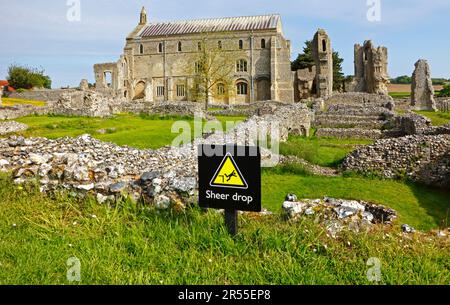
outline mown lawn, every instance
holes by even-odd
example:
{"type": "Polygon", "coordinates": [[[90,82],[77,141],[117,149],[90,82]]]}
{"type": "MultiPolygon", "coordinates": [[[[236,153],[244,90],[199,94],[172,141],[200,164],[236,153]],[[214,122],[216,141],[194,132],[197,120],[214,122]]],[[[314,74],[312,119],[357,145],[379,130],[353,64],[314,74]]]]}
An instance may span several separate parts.
{"type": "Polygon", "coordinates": [[[431,120],[433,125],[436,126],[440,126],[450,123],[450,112],[443,112],[437,111],[439,112],[427,111],[415,111],[415,112],[424,116],[430,119],[431,120]]]}
{"type": "Polygon", "coordinates": [[[286,173],[282,174],[269,169],[262,172],[263,205],[270,210],[279,212],[285,197],[287,193],[294,193],[300,198],[322,198],[326,196],[330,197],[347,199],[362,200],[384,205],[394,209],[399,213],[398,225],[406,223],[421,230],[435,229],[442,225],[449,226],[448,219],[450,208],[450,192],[401,181],[374,179],[358,177],[331,177],[300,175],[286,173]]]}
{"type": "Polygon", "coordinates": [[[284,155],[293,155],[318,165],[330,167],[334,167],[338,166],[348,153],[354,150],[359,145],[365,145],[372,144],[374,140],[354,139],[320,138],[312,137],[290,136],[288,142],[280,144],[280,152],[284,155]]]}
{"type": "MultiPolygon", "coordinates": [[[[159,212],[149,207],[122,201],[113,207],[97,204],[91,200],[82,201],[63,195],[50,198],[29,187],[23,188],[13,185],[8,177],[1,175],[0,182],[0,284],[79,284],[67,280],[68,258],[75,257],[80,260],[81,284],[294,284],[371,284],[366,276],[370,267],[366,264],[371,257],[381,261],[381,284],[450,284],[450,273],[449,246],[447,240],[434,237],[404,236],[397,230],[386,232],[376,228],[373,232],[358,234],[344,232],[340,238],[334,239],[327,236],[323,228],[307,218],[299,223],[288,223],[278,215],[261,218],[239,215],[240,233],[235,239],[231,238],[224,229],[222,216],[213,211],[203,213],[195,207],[183,213],[159,212]]],[[[272,177],[277,181],[283,177],[272,177]]]]}
{"type": "Polygon", "coordinates": [[[24,104],[31,105],[39,107],[42,107],[46,105],[46,102],[44,101],[27,100],[23,99],[7,98],[2,98],[2,105],[5,106],[13,106],[20,105],[24,104]]]}
{"type": "MultiPolygon", "coordinates": [[[[16,119],[16,121],[26,124],[30,127],[27,131],[22,132],[19,134],[28,137],[43,137],[54,139],[67,136],[74,137],[87,133],[100,140],[143,149],[147,148],[156,149],[166,145],[170,145],[179,134],[177,129],[173,134],[171,131],[173,124],[178,121],[186,121],[192,129],[191,133],[193,136],[194,119],[187,117],[165,117],[142,115],[124,114],[120,114],[110,118],[65,117],[61,116],[30,116],[16,119]]],[[[233,127],[239,121],[245,120],[245,117],[218,117],[219,121],[221,121],[224,129],[227,121],[231,122],[233,127]]]]}

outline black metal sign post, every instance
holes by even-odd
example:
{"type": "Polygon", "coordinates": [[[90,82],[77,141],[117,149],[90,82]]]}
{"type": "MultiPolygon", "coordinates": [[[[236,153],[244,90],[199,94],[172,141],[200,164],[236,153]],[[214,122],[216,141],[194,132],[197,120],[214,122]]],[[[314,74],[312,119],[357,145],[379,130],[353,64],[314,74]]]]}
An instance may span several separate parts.
{"type": "Polygon", "coordinates": [[[230,235],[234,236],[237,234],[238,230],[238,211],[234,209],[226,209],[225,212],[225,224],[230,235]]]}
{"type": "Polygon", "coordinates": [[[199,184],[199,207],[206,208],[221,209],[225,210],[225,222],[227,229],[232,236],[236,235],[238,231],[238,211],[246,211],[261,212],[261,159],[259,147],[228,145],[199,145],[198,150],[199,184]]]}

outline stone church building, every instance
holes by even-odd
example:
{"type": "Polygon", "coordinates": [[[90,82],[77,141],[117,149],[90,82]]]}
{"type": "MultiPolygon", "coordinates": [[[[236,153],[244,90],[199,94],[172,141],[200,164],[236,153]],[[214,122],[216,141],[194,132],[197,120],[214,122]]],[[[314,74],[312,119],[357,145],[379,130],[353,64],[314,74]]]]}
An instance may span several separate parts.
{"type": "Polygon", "coordinates": [[[128,100],[143,99],[150,102],[177,101],[189,101],[192,90],[194,75],[187,73],[186,63],[194,65],[190,60],[194,54],[199,52],[201,37],[208,32],[208,40],[217,43],[217,47],[228,53],[235,62],[232,78],[234,85],[228,87],[235,91],[225,96],[223,86],[219,82],[213,89],[214,93],[210,98],[211,103],[240,104],[257,101],[274,100],[289,102],[294,102],[293,75],[290,62],[291,44],[283,35],[281,19],[280,15],[271,15],[240,17],[149,23],[144,7],[141,12],[139,24],[127,37],[123,55],[116,63],[95,64],[94,69],[97,90],[120,95],[128,100]]]}

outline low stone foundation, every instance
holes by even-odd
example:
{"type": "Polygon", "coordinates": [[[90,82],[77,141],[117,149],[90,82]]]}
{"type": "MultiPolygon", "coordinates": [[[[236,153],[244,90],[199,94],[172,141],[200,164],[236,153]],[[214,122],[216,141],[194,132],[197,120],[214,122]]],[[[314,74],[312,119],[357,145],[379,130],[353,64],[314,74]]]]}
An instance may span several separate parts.
{"type": "Polygon", "coordinates": [[[321,128],[317,130],[316,135],[318,137],[334,137],[342,139],[348,139],[352,138],[359,139],[379,139],[382,137],[382,133],[380,130],[372,129],[348,128],[321,128]]]}
{"type": "Polygon", "coordinates": [[[0,135],[6,135],[6,134],[18,132],[23,131],[28,129],[28,126],[25,124],[20,123],[13,121],[10,121],[6,122],[0,122],[0,135]]]}
{"type": "Polygon", "coordinates": [[[375,144],[361,147],[354,151],[345,159],[342,165],[343,170],[348,171],[353,171],[364,174],[374,174],[389,178],[406,177],[424,184],[450,188],[450,135],[444,134],[442,135],[418,135],[396,138],[379,140],[375,144]]]}

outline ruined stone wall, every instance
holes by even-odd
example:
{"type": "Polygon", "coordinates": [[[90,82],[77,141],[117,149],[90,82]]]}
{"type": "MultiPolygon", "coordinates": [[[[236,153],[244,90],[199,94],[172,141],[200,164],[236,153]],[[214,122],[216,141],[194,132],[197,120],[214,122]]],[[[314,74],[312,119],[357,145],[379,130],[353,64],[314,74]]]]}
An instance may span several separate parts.
{"type": "Polygon", "coordinates": [[[356,44],[354,48],[355,66],[354,91],[358,92],[362,92],[388,95],[387,85],[389,82],[388,67],[388,52],[386,47],[375,47],[372,42],[369,40],[362,45],[356,44]]]}
{"type": "Polygon", "coordinates": [[[443,135],[417,135],[398,138],[386,139],[379,140],[373,145],[361,147],[349,155],[344,161],[342,166],[345,171],[354,171],[365,174],[376,174],[387,178],[404,177],[429,185],[439,186],[450,189],[450,135],[447,134],[443,135]]]}
{"type": "Polygon", "coordinates": [[[358,92],[348,92],[346,93],[336,94],[329,98],[325,100],[325,106],[342,105],[356,105],[365,106],[380,107],[384,107],[388,109],[393,109],[395,105],[394,106],[394,101],[390,96],[384,95],[374,94],[370,94],[358,92]]]}
{"type": "Polygon", "coordinates": [[[9,120],[18,118],[31,115],[46,115],[53,112],[53,105],[50,101],[46,106],[42,107],[37,107],[30,105],[18,105],[11,107],[4,107],[0,106],[0,120],[9,120]]]}
{"type": "Polygon", "coordinates": [[[317,72],[316,71],[316,66],[312,66],[311,68],[308,68],[297,70],[295,74],[295,79],[294,88],[296,97],[294,98],[297,102],[301,100],[309,98],[316,93],[316,88],[314,88],[316,77],[317,72]]]}
{"type": "Polygon", "coordinates": [[[316,133],[316,137],[332,137],[342,139],[378,139],[382,138],[382,132],[379,130],[370,129],[352,128],[320,128],[316,133]]]}
{"type": "Polygon", "coordinates": [[[392,126],[390,130],[384,131],[384,138],[396,137],[400,137],[410,135],[429,135],[450,134],[450,123],[442,126],[432,126],[431,120],[421,115],[417,114],[413,112],[409,112],[399,116],[394,117],[391,121],[392,126]]]}
{"type": "Polygon", "coordinates": [[[35,90],[25,91],[20,93],[16,91],[10,94],[9,97],[12,98],[41,101],[57,101],[60,97],[62,94],[67,93],[75,92],[77,90],[75,89],[45,89],[41,90],[35,90]]]}

